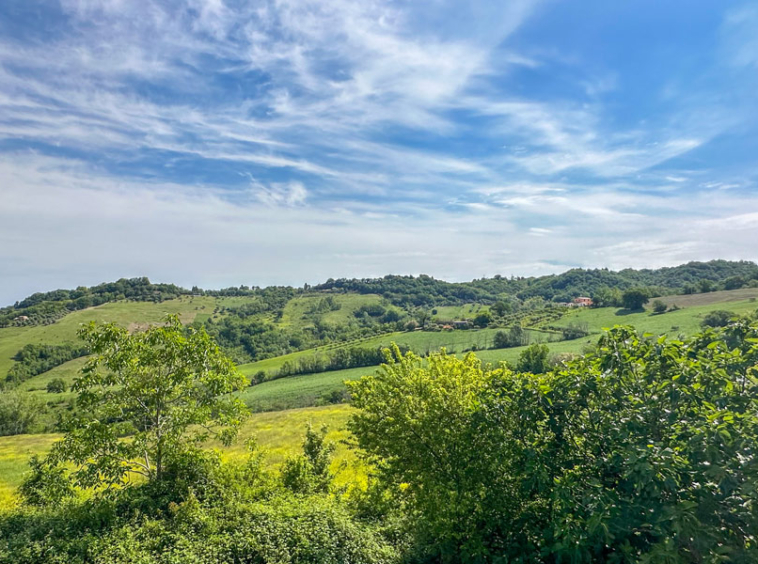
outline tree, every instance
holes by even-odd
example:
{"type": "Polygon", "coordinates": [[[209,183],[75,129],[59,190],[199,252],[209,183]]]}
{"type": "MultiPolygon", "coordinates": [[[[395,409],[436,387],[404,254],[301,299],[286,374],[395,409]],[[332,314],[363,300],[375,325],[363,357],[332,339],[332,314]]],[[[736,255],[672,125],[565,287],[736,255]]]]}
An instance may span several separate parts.
{"type": "Polygon", "coordinates": [[[281,472],[282,482],[285,487],[297,493],[327,492],[332,479],[330,468],[333,453],[335,448],[334,444],[326,441],[327,427],[323,427],[318,431],[314,430],[311,424],[308,424],[303,445],[303,454],[299,456],[288,458],[283,465],[281,472]]]}
{"type": "Polygon", "coordinates": [[[622,304],[624,308],[631,310],[641,310],[649,300],[647,292],[641,288],[634,288],[624,292],[622,298],[622,304]]]}
{"type": "Polygon", "coordinates": [[[497,331],[494,336],[493,341],[493,348],[496,349],[506,348],[510,346],[509,342],[508,335],[505,331],[497,331]]]}
{"type": "Polygon", "coordinates": [[[518,359],[516,368],[520,372],[527,372],[535,374],[540,374],[546,372],[549,368],[549,349],[547,345],[534,343],[521,353],[518,359]]]}
{"type": "Polygon", "coordinates": [[[39,401],[27,394],[20,393],[15,391],[5,391],[0,394],[0,436],[23,434],[28,433],[36,421],[39,414],[44,410],[44,406],[39,401]]]}
{"type": "Polygon", "coordinates": [[[397,347],[393,346],[387,362],[376,374],[348,384],[355,406],[361,410],[349,422],[349,427],[361,448],[368,453],[383,480],[397,490],[398,484],[406,484],[415,508],[422,513],[425,527],[440,551],[454,557],[462,551],[462,545],[475,542],[476,525],[483,517],[482,485],[494,472],[497,461],[488,456],[492,452],[485,429],[479,429],[471,422],[487,392],[494,373],[483,370],[481,362],[471,352],[462,359],[443,353],[429,355],[427,362],[411,352],[402,355],[397,347]]]}
{"type": "Polygon", "coordinates": [[[55,444],[50,456],[55,463],[70,462],[76,466],[73,476],[76,484],[82,487],[106,487],[129,482],[131,475],[138,474],[149,480],[161,480],[168,463],[181,457],[199,443],[213,437],[225,444],[233,441],[245,410],[244,404],[231,394],[246,385],[245,379],[202,328],[198,330],[183,328],[177,316],[169,316],[164,324],[133,334],[113,324],[96,325],[94,321],[80,330],[80,336],[86,341],[93,354],[71,388],[78,393],[77,404],[79,414],[62,441],[55,444]]]}
{"type": "Polygon", "coordinates": [[[611,288],[607,286],[600,286],[592,296],[593,304],[597,307],[619,307],[622,303],[622,294],[620,288],[611,288]]]}
{"type": "Polygon", "coordinates": [[[65,392],[67,388],[65,381],[61,378],[54,378],[53,380],[49,381],[46,387],[47,393],[61,393],[65,392]]]}
{"type": "Polygon", "coordinates": [[[491,310],[497,316],[501,317],[512,311],[513,307],[511,303],[502,301],[499,301],[492,305],[491,310]]]}
{"type": "Polygon", "coordinates": [[[645,338],[628,327],[615,327],[600,339],[596,351],[545,374],[514,373],[482,366],[471,354],[462,360],[442,354],[430,356],[427,364],[413,355],[395,356],[377,373],[350,384],[357,411],[348,424],[357,441],[374,464],[387,491],[404,491],[409,513],[417,516],[416,549],[431,562],[613,562],[629,564],[640,562],[694,563],[727,561],[744,564],[758,561],[758,514],[754,511],[758,479],[755,445],[758,440],[758,323],[738,320],[723,329],[706,331],[686,341],[645,338]]]}
{"type": "Polygon", "coordinates": [[[526,344],[528,335],[520,325],[512,325],[508,332],[502,331],[497,331],[493,340],[493,348],[497,349],[521,346],[526,344]]]}
{"type": "Polygon", "coordinates": [[[736,316],[733,312],[722,310],[716,310],[706,314],[701,323],[702,328],[711,327],[713,328],[724,327],[736,316]]]}
{"type": "Polygon", "coordinates": [[[706,293],[714,291],[716,287],[715,283],[711,280],[707,279],[701,279],[698,284],[699,291],[702,293],[706,293]]]}
{"type": "Polygon", "coordinates": [[[487,327],[492,320],[492,316],[489,311],[480,311],[475,317],[473,322],[477,326],[482,328],[487,327]]]}
{"type": "Polygon", "coordinates": [[[727,278],[724,282],[724,290],[732,290],[741,288],[746,285],[746,280],[741,276],[735,276],[727,278]]]}
{"type": "Polygon", "coordinates": [[[419,325],[422,329],[426,329],[426,323],[430,320],[430,313],[423,309],[418,309],[415,313],[415,317],[419,325]]]}
{"type": "Polygon", "coordinates": [[[667,305],[661,300],[655,300],[652,305],[654,313],[660,314],[665,313],[667,309],[667,305]]]}

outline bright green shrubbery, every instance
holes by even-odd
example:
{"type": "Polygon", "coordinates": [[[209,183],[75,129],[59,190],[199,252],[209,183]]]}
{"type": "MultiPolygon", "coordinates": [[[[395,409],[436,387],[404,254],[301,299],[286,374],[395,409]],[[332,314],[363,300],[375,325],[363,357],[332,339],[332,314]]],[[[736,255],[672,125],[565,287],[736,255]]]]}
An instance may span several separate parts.
{"type": "Polygon", "coordinates": [[[330,471],[331,451],[323,430],[307,429],[301,456],[290,458],[279,471],[266,470],[254,442],[246,460],[223,463],[215,452],[194,448],[172,449],[161,474],[117,487],[73,491],[67,471],[50,460],[35,459],[22,492],[26,503],[0,516],[0,563],[64,562],[123,563],[477,563],[528,564],[592,563],[753,564],[758,558],[758,322],[736,319],[686,340],[643,337],[625,326],[608,331],[593,350],[581,358],[564,360],[540,375],[484,365],[472,353],[462,359],[442,353],[423,359],[395,348],[381,371],[350,385],[356,412],[349,427],[368,464],[368,487],[335,488],[330,471]]]}
{"type": "Polygon", "coordinates": [[[388,492],[404,488],[408,514],[413,516],[416,553],[431,562],[584,563],[687,563],[716,562],[749,563],[758,561],[758,323],[742,320],[684,341],[640,337],[632,328],[616,327],[602,337],[595,352],[541,375],[483,366],[473,354],[463,359],[441,354],[423,361],[414,355],[399,355],[380,372],[351,385],[354,405],[360,409],[350,427],[359,444],[371,457],[388,492]]]}

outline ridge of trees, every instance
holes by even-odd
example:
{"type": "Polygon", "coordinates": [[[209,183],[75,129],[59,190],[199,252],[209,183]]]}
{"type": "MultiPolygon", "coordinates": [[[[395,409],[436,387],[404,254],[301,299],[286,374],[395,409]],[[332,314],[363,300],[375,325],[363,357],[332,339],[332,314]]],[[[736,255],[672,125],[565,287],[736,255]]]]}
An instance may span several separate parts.
{"type": "Polygon", "coordinates": [[[228,296],[257,296],[265,303],[280,301],[308,291],[337,291],[382,295],[392,303],[401,307],[443,305],[455,305],[472,302],[494,303],[507,294],[523,300],[535,297],[557,302],[568,301],[579,295],[592,296],[605,287],[626,290],[633,287],[646,287],[658,295],[680,292],[691,293],[724,289],[735,289],[758,281],[758,265],[750,261],[713,260],[706,262],[691,262],[677,266],[657,269],[626,269],[618,271],[576,268],[560,274],[532,277],[504,277],[500,275],[458,283],[446,282],[427,275],[390,275],[380,278],[329,279],[321,284],[299,288],[284,286],[257,287],[244,285],[216,290],[204,290],[195,286],[189,289],[170,284],[151,283],[147,277],[124,279],[91,287],[35,293],[11,306],[0,308],[0,327],[6,326],[19,316],[36,317],[54,317],[63,313],[125,299],[140,301],[161,301],[187,295],[228,296]]]}

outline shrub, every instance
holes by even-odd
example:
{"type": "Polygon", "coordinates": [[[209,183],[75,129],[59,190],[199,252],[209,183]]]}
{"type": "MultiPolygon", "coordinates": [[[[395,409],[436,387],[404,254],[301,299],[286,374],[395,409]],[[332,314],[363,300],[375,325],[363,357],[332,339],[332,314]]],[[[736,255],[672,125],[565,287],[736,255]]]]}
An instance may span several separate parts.
{"type": "Polygon", "coordinates": [[[661,300],[655,300],[652,305],[653,311],[658,314],[666,313],[667,309],[667,305],[661,300]]]}
{"type": "Polygon", "coordinates": [[[67,387],[65,381],[61,378],[55,378],[47,383],[46,389],[48,393],[62,393],[66,391],[67,387]]]}
{"type": "Polygon", "coordinates": [[[492,320],[492,316],[489,311],[484,311],[477,313],[472,323],[479,327],[486,327],[490,324],[492,320]]]}
{"type": "Polygon", "coordinates": [[[735,317],[735,313],[724,310],[716,310],[706,314],[701,323],[701,326],[705,328],[708,327],[715,328],[720,327],[724,327],[729,324],[730,320],[735,317]]]}
{"type": "Polygon", "coordinates": [[[39,414],[44,411],[44,406],[37,400],[28,394],[13,391],[0,393],[0,436],[23,434],[29,433],[36,421],[39,414]]]}
{"type": "Polygon", "coordinates": [[[536,344],[531,345],[520,354],[516,367],[519,372],[529,372],[535,374],[540,374],[546,372],[549,368],[549,364],[548,360],[549,354],[549,349],[547,345],[534,343],[536,344]]]}
{"type": "Polygon", "coordinates": [[[758,436],[758,379],[754,378],[758,354],[758,324],[737,320],[724,329],[710,330],[685,341],[643,338],[629,327],[616,327],[601,338],[596,353],[573,361],[553,372],[537,375],[483,367],[472,354],[463,359],[433,354],[425,363],[415,355],[398,356],[384,370],[351,384],[356,413],[349,424],[359,444],[382,468],[380,475],[387,489],[405,489],[409,512],[418,516],[414,531],[417,550],[429,562],[614,562],[618,563],[655,562],[682,563],[727,561],[742,564],[758,561],[758,515],[754,509],[758,480],[755,446],[758,436]]]}

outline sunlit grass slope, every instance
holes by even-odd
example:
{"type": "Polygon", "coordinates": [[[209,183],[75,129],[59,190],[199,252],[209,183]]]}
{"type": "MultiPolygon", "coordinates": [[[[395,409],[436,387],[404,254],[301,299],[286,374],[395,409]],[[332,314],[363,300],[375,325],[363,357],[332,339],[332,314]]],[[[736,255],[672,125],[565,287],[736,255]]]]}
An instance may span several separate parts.
{"type": "MultiPolygon", "coordinates": [[[[346,424],[352,410],[347,404],[322,407],[253,414],[242,427],[238,440],[230,447],[224,448],[217,444],[210,444],[209,447],[219,448],[226,458],[240,457],[246,454],[245,440],[252,436],[256,437],[260,446],[266,453],[266,464],[271,467],[278,466],[289,456],[299,452],[307,423],[319,427],[325,424],[329,430],[327,440],[335,442],[337,448],[332,468],[337,474],[337,483],[344,483],[360,476],[360,466],[355,460],[354,454],[350,452],[344,442],[348,435],[346,424]]],[[[45,434],[41,435],[20,435],[0,438],[0,508],[8,506],[15,498],[15,490],[21,483],[28,468],[29,457],[33,454],[44,454],[61,435],[45,434]]]]}
{"type": "Polygon", "coordinates": [[[381,296],[370,294],[319,294],[296,297],[289,301],[285,307],[280,322],[280,326],[293,326],[298,327],[312,325],[312,318],[309,312],[316,308],[321,301],[330,296],[334,303],[339,304],[339,309],[322,312],[318,314],[323,322],[339,325],[348,322],[354,315],[356,311],[365,305],[378,304],[382,302],[381,296]]]}
{"type": "Polygon", "coordinates": [[[178,314],[184,324],[193,321],[196,315],[201,312],[208,313],[212,312],[215,306],[215,297],[185,297],[160,303],[125,301],[114,302],[70,313],[61,319],[50,325],[42,325],[27,327],[9,327],[0,329],[0,378],[4,376],[13,364],[12,357],[26,344],[46,344],[53,345],[77,341],[76,333],[82,324],[92,321],[103,322],[113,322],[125,327],[135,328],[142,324],[159,322],[168,314],[178,314]]]}

